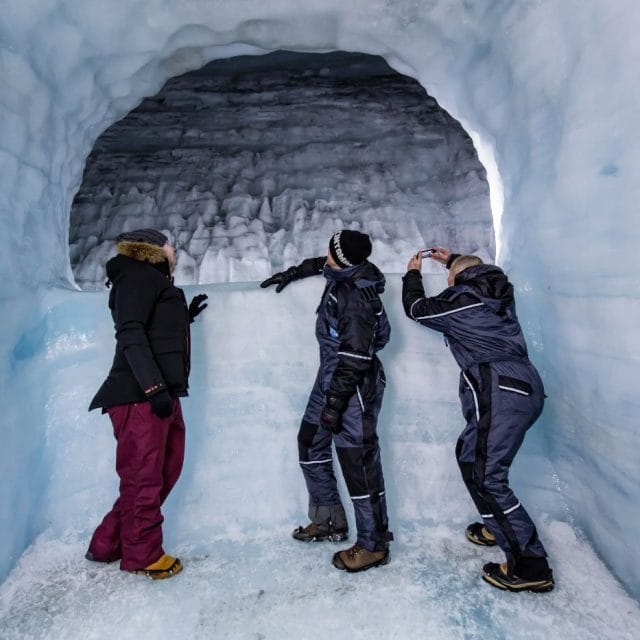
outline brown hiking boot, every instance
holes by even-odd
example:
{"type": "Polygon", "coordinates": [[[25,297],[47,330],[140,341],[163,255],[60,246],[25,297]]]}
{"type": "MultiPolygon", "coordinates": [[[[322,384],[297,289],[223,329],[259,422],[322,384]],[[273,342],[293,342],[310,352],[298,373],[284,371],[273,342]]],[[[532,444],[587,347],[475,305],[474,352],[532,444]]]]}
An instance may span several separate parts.
{"type": "Polygon", "coordinates": [[[312,522],[305,527],[300,526],[295,529],[292,534],[292,538],[305,542],[316,542],[325,541],[338,542],[346,540],[348,536],[347,530],[338,530],[329,525],[329,526],[322,527],[312,522]]]}
{"type": "Polygon", "coordinates": [[[379,551],[370,551],[356,544],[351,548],[337,552],[333,557],[332,563],[337,569],[349,572],[357,572],[367,570],[371,568],[387,564],[390,560],[389,548],[379,551]]]}
{"type": "Polygon", "coordinates": [[[148,565],[142,569],[132,571],[137,575],[144,575],[153,580],[157,580],[169,578],[181,572],[183,568],[181,561],[179,559],[166,554],[163,554],[157,561],[148,565]]]}

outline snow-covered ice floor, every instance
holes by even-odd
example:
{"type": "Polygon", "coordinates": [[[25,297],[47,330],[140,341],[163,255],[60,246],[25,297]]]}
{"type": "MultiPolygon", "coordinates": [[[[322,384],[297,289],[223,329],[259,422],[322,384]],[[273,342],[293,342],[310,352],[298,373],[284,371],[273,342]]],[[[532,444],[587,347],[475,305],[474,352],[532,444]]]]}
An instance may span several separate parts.
{"type": "Polygon", "coordinates": [[[555,563],[557,590],[548,594],[510,594],[484,584],[478,571],[485,560],[500,560],[500,552],[470,545],[461,532],[445,525],[408,531],[397,529],[390,565],[360,574],[346,574],[331,567],[330,556],[339,547],[328,543],[302,544],[290,538],[288,530],[259,532],[254,540],[243,542],[220,541],[196,550],[183,543],[177,549],[186,566],[182,574],[168,581],[155,582],[119,571],[117,564],[103,566],[87,562],[83,557],[87,540],[71,532],[63,540],[42,535],[25,554],[0,590],[0,637],[4,640],[32,638],[72,639],[185,638],[266,639],[297,638],[403,639],[407,638],[458,639],[636,639],[640,628],[640,605],[623,591],[591,549],[567,523],[542,521],[540,529],[555,563]]]}
{"type": "MultiPolygon", "coordinates": [[[[47,313],[20,337],[21,358],[16,366],[17,386],[24,380],[45,389],[48,399],[32,473],[37,475],[31,508],[38,512],[42,533],[24,553],[0,589],[0,639],[244,639],[469,639],[634,640],[640,637],[640,604],[626,593],[572,523],[576,506],[565,499],[563,478],[556,473],[548,457],[546,430],[557,428],[543,418],[528,435],[511,471],[512,485],[536,521],[555,570],[557,589],[548,595],[502,593],[481,581],[482,563],[502,558],[498,550],[477,547],[466,541],[463,528],[475,515],[454,460],[454,446],[462,424],[457,394],[458,371],[440,337],[403,318],[400,276],[389,275],[385,303],[393,328],[392,341],[382,354],[388,381],[379,428],[391,528],[395,536],[390,565],[361,574],[344,574],[331,567],[331,554],[341,546],[300,544],[289,536],[295,525],[304,523],[307,496],[297,462],[296,431],[317,366],[317,347],[313,334],[314,310],[323,287],[322,277],[295,284],[279,295],[260,289],[256,283],[186,288],[188,297],[202,290],[209,294],[209,307],[193,325],[193,361],[190,396],[183,404],[188,431],[185,470],[164,507],[166,549],[182,558],[185,572],[160,584],[83,559],[92,529],[111,505],[117,489],[113,437],[106,418],[85,408],[109,367],[113,352],[113,327],[106,311],[106,294],[50,291],[43,305],[47,313]]],[[[443,276],[425,276],[427,290],[434,293],[443,287],[443,276]]]]}

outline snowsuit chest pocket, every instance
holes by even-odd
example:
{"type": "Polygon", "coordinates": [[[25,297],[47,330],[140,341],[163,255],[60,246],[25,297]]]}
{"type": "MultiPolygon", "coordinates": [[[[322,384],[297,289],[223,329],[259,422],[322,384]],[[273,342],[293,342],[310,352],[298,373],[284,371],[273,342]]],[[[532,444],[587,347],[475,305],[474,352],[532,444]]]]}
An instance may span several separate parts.
{"type": "Polygon", "coordinates": [[[325,332],[327,336],[337,341],[339,341],[340,336],[337,327],[337,315],[338,311],[337,304],[337,297],[330,291],[328,291],[321,307],[321,314],[325,332]]]}

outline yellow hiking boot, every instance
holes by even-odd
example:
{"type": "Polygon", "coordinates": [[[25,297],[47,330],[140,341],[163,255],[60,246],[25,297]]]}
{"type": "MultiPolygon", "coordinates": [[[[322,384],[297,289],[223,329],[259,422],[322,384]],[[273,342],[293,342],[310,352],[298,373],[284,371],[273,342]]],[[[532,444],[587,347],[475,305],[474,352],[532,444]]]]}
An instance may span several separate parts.
{"type": "Polygon", "coordinates": [[[132,572],[138,575],[144,575],[153,580],[159,580],[169,578],[181,572],[183,568],[182,564],[180,560],[167,554],[163,554],[157,561],[141,569],[132,572]]]}

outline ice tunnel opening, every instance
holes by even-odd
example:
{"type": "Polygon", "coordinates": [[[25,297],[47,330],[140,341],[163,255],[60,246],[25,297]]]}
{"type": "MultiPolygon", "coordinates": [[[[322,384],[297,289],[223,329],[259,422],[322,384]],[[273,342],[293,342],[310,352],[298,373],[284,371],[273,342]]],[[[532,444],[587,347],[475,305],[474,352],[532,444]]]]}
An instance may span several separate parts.
{"type": "Polygon", "coordinates": [[[269,53],[216,59],[198,69],[169,79],[159,92],[147,98],[98,137],[86,161],[83,178],[71,209],[69,227],[70,260],[76,283],[85,291],[104,287],[104,264],[114,249],[115,236],[136,227],[162,228],[178,250],[177,283],[188,284],[260,280],[276,270],[309,256],[323,254],[328,235],[343,227],[363,229],[372,236],[376,263],[386,272],[402,272],[407,256],[420,247],[440,244],[493,261],[496,251],[497,212],[502,208],[493,185],[500,182],[495,165],[485,168],[478,156],[492,160],[476,133],[467,133],[416,80],[396,71],[380,56],[352,52],[306,53],[280,50],[269,53]]]}
{"type": "MultiPolygon", "coordinates": [[[[93,304],[92,296],[54,289],[74,282],[69,259],[69,214],[85,161],[97,135],[165,81],[216,58],[289,47],[312,51],[351,49],[382,55],[394,68],[415,78],[465,126],[488,173],[498,257],[519,287],[520,314],[549,388],[563,390],[550,396],[546,413],[551,451],[533,452],[535,466],[553,464],[553,494],[566,499],[568,519],[582,529],[617,577],[635,596],[639,593],[638,555],[630,554],[638,511],[629,497],[637,493],[634,371],[632,318],[638,302],[628,297],[636,269],[620,269],[618,259],[595,270],[592,249],[606,237],[613,238],[626,267],[636,254],[633,171],[638,151],[631,135],[638,100],[633,63],[638,7],[628,0],[622,6],[593,2],[576,9],[559,3],[477,5],[473,3],[324,3],[321,12],[286,0],[249,9],[244,3],[218,3],[214,12],[202,3],[178,3],[150,16],[115,4],[102,13],[75,1],[75,11],[45,14],[49,6],[30,13],[28,3],[6,17],[1,61],[8,70],[2,102],[4,229],[0,265],[4,278],[6,354],[15,354],[14,336],[25,357],[3,380],[10,401],[5,417],[6,466],[0,513],[5,552],[0,559],[0,580],[49,521],[79,530],[78,504],[86,505],[77,489],[93,499],[113,470],[95,471],[95,457],[82,466],[70,465],[68,449],[46,445],[61,439],[85,450],[87,433],[101,437],[104,451],[111,443],[86,415],[80,399],[94,391],[95,345],[112,339],[103,304],[93,304]],[[58,368],[79,366],[72,349],[84,353],[86,388],[64,388],[58,368]],[[58,359],[49,347],[63,342],[72,322],[79,337],[90,336],[89,345],[60,346],[58,359]],[[505,231],[499,223],[502,197],[496,159],[505,184],[505,231]],[[590,303],[601,295],[608,301],[594,313],[590,303]],[[103,323],[97,338],[89,322],[103,323]],[[616,211],[616,216],[597,215],[601,211],[616,211]]],[[[621,638],[635,624],[624,615],[599,625],[592,616],[599,603],[614,612],[631,610],[607,598],[612,588],[593,576],[582,552],[566,553],[570,539],[557,534],[559,571],[569,601],[583,591],[585,573],[595,587],[582,602],[591,631],[621,638]]],[[[536,617],[550,625],[541,634],[573,637],[566,598],[559,598],[557,611],[536,617]]],[[[444,482],[426,467],[407,488],[420,485],[421,495],[437,495],[444,482]]],[[[506,621],[494,636],[512,630],[513,614],[489,599],[485,619],[506,621]]],[[[473,570],[468,561],[446,608],[457,612],[456,594],[474,586],[466,580],[473,570]]],[[[26,590],[36,594],[53,585],[57,610],[60,592],[47,571],[40,586],[25,580],[26,590]]],[[[406,620],[422,609],[432,618],[432,603],[443,594],[439,587],[417,609],[412,598],[406,620]]],[[[64,611],[78,611],[78,629],[97,619],[94,608],[74,608],[74,601],[64,611]]],[[[419,564],[449,570],[436,545],[432,563],[417,555],[419,564]]],[[[54,554],[31,554],[32,565],[48,566],[54,554]]],[[[149,633],[148,617],[139,616],[137,609],[127,619],[140,620],[141,634],[149,633]]],[[[102,619],[113,628],[113,610],[107,607],[102,619]]],[[[25,617],[42,626],[27,603],[25,617]]],[[[406,519],[416,520],[415,504],[409,504],[406,519]]],[[[421,454],[407,439],[414,461],[421,454]]],[[[278,505],[288,517],[289,499],[278,505]]],[[[295,620],[302,619],[296,598],[295,620]]],[[[441,467],[449,470],[448,451],[441,467]]],[[[452,577],[444,572],[438,586],[452,577]]]]}

